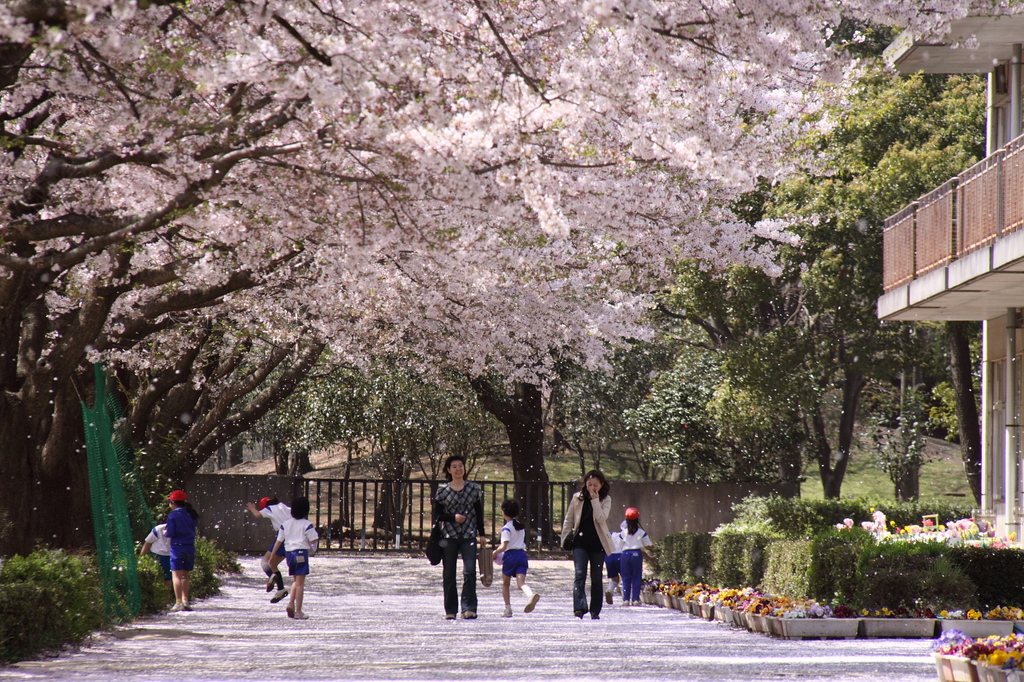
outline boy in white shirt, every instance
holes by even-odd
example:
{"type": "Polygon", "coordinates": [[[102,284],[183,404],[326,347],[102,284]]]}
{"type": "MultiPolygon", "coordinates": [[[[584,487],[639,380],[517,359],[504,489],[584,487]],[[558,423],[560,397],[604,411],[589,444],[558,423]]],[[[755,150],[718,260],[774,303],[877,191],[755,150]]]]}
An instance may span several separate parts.
{"type": "Polygon", "coordinates": [[[515,576],[518,588],[529,598],[523,612],[528,613],[533,611],[540,597],[526,583],[526,576],[528,568],[528,560],[525,541],[525,527],[516,518],[520,511],[519,503],[512,498],[502,502],[502,510],[506,522],[501,531],[501,543],[495,550],[495,557],[502,556],[502,572],[503,578],[502,593],[506,607],[501,617],[512,617],[510,598],[511,577],[515,576]]]}
{"type": "Polygon", "coordinates": [[[302,610],[305,577],[309,574],[308,556],[315,554],[319,537],[313,525],[308,519],[310,505],[308,499],[304,497],[294,498],[291,508],[291,517],[282,524],[273,548],[274,553],[283,546],[290,575],[294,578],[290,599],[286,610],[288,617],[303,620],[308,618],[302,610]]]}
{"type": "MultiPolygon", "coordinates": [[[[272,591],[276,583],[277,590],[271,599],[271,603],[276,603],[282,600],[289,593],[284,587],[283,578],[278,568],[279,564],[285,558],[284,549],[274,550],[275,544],[272,542],[261,562],[261,566],[268,577],[268,581],[266,585],[267,592],[272,591]]],[[[258,508],[253,502],[247,503],[247,507],[255,518],[269,518],[276,534],[280,527],[291,518],[291,510],[287,505],[280,503],[277,497],[265,497],[260,500],[258,508]]]]}
{"type": "Polygon", "coordinates": [[[151,553],[163,570],[165,583],[173,595],[172,576],[170,565],[170,560],[171,546],[170,539],[163,534],[167,524],[159,524],[152,529],[145,539],[140,551],[140,556],[151,553]]]}

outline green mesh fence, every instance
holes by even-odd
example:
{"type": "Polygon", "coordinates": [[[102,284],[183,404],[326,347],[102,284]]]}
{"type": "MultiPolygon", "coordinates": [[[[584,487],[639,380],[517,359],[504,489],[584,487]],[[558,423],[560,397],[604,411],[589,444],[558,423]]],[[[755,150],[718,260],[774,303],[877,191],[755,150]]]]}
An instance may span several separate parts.
{"type": "Polygon", "coordinates": [[[104,604],[108,617],[117,622],[132,620],[138,614],[141,601],[135,550],[135,538],[143,538],[153,526],[152,516],[144,500],[128,438],[122,429],[116,429],[115,425],[123,415],[116,397],[107,391],[105,371],[97,363],[94,367],[96,392],[94,405],[91,409],[83,402],[82,407],[85,430],[92,511],[97,559],[102,584],[104,604]]]}

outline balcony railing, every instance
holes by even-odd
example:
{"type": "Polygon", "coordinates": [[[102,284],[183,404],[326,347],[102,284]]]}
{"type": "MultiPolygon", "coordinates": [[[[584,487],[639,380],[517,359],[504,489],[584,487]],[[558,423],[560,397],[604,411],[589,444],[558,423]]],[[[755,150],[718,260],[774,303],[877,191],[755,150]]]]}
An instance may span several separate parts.
{"type": "Polygon", "coordinates": [[[1010,142],[1004,147],[886,219],[883,234],[883,289],[889,291],[990,243],[998,237],[1024,227],[1024,135],[1010,142]]]}

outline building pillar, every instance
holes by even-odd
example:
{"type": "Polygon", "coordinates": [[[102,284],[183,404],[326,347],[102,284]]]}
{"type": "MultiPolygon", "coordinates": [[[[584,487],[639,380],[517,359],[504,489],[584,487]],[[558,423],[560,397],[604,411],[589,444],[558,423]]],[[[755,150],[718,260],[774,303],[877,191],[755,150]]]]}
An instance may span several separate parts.
{"type": "Polygon", "coordinates": [[[1019,435],[1020,429],[1019,418],[1018,365],[1016,355],[1016,341],[1017,331],[1020,325],[1018,311],[1014,308],[1008,308],[1006,315],[1005,405],[1005,437],[1004,460],[1005,471],[1004,486],[1007,523],[1015,525],[1018,532],[1020,523],[1019,476],[1019,435]]]}
{"type": "Polygon", "coordinates": [[[996,78],[995,71],[991,70],[987,76],[986,107],[986,149],[985,153],[986,157],[994,153],[997,148],[998,132],[997,133],[998,119],[997,111],[995,107],[996,89],[996,78]]]}
{"type": "Polygon", "coordinates": [[[1014,44],[1013,49],[1010,67],[1010,81],[1009,85],[1010,105],[1010,139],[1016,139],[1021,133],[1021,76],[1022,44],[1014,44]]]}

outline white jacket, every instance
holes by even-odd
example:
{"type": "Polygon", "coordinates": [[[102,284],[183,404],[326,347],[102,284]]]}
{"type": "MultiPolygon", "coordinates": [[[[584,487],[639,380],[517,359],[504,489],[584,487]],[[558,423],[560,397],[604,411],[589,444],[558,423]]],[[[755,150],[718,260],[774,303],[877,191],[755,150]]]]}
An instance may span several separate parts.
{"type": "MultiPolygon", "coordinates": [[[[616,552],[606,522],[611,510],[611,497],[607,496],[602,500],[592,500],[593,508],[593,516],[596,529],[606,554],[612,554],[616,552]]],[[[579,524],[582,512],[582,506],[584,502],[582,491],[573,495],[568,506],[562,528],[560,539],[562,545],[570,534],[576,530],[579,524]]]]}

